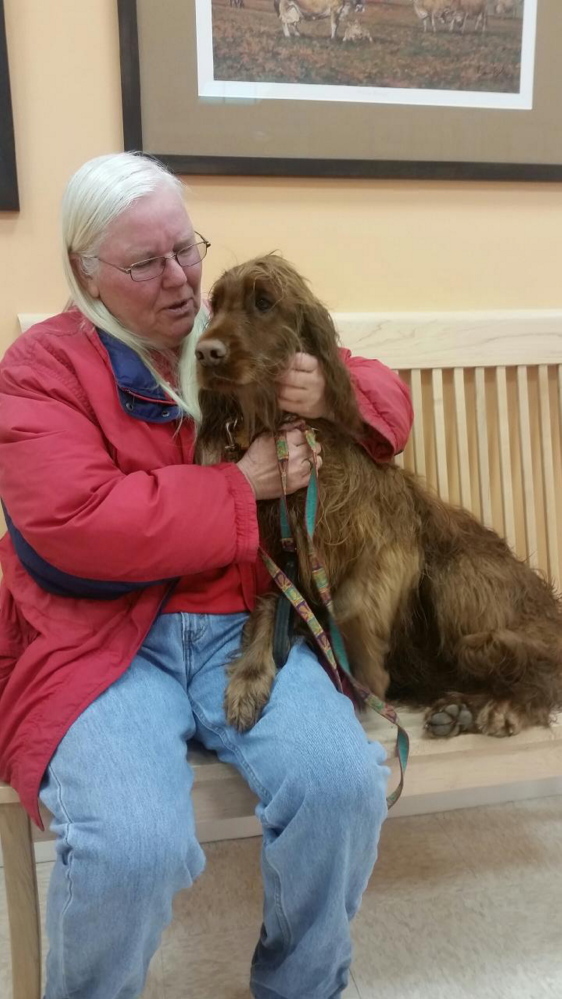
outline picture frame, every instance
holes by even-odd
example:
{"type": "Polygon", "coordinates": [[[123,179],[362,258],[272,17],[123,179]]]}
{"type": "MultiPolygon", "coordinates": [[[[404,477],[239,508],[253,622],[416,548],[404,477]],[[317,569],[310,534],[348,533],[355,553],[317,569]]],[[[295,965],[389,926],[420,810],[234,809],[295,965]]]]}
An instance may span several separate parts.
{"type": "Polygon", "coordinates": [[[19,211],[19,198],[16,163],[15,144],[10,84],[4,9],[4,1],[0,0],[0,211],[19,211]]]}
{"type": "MultiPolygon", "coordinates": [[[[274,100],[199,95],[196,7],[206,3],[228,4],[229,0],[168,0],[164,7],[149,0],[118,0],[124,139],[124,148],[153,154],[176,173],[189,175],[299,177],[562,182],[562,131],[558,123],[562,83],[562,63],[558,55],[558,40],[562,35],[562,4],[557,0],[539,0],[537,12],[533,104],[521,109],[380,103],[274,100]]],[[[273,4],[273,0],[246,0],[246,8],[251,3],[273,4]]]]}

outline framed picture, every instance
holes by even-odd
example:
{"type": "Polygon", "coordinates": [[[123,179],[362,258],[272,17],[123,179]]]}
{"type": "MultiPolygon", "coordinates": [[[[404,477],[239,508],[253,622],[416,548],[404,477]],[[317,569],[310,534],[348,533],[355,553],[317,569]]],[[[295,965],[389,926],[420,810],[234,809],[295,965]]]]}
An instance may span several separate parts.
{"type": "Polygon", "coordinates": [[[0,211],[19,211],[19,203],[17,179],[14,134],[11,98],[3,0],[0,0],[0,211]]]}
{"type": "Polygon", "coordinates": [[[562,74],[558,40],[562,37],[562,3],[558,0],[167,0],[163,6],[151,0],[118,0],[119,13],[125,147],[153,153],[177,173],[190,174],[514,180],[562,180],[562,129],[560,125],[562,74]]]}

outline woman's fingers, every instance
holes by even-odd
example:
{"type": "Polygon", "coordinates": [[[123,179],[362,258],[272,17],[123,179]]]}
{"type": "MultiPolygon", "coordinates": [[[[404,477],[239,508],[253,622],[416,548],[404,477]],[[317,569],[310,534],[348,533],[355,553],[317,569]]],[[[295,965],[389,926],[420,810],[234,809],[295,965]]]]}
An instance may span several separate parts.
{"type": "MultiPolygon", "coordinates": [[[[274,437],[268,433],[255,439],[246,453],[237,464],[251,484],[257,499],[272,499],[281,495],[281,485],[274,437]]],[[[288,459],[286,480],[288,494],[308,486],[314,466],[318,472],[322,466],[321,444],[317,441],[310,447],[301,428],[289,425],[286,434],[288,449],[288,459]]]]}

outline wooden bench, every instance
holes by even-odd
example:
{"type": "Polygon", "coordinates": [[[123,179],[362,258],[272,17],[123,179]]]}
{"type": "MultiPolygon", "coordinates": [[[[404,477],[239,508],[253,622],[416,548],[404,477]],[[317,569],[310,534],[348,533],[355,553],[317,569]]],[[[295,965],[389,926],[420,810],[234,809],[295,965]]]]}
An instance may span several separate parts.
{"type": "MultiPolygon", "coordinates": [[[[412,439],[399,462],[425,476],[443,497],[466,506],[508,538],[515,550],[559,584],[562,564],[562,508],[557,498],[562,494],[562,312],[430,315],[340,315],[335,317],[344,343],[358,355],[378,357],[400,372],[411,388],[416,417],[412,439]]],[[[558,781],[562,774],[562,722],[549,729],[532,729],[505,741],[470,735],[442,743],[424,738],[420,713],[403,711],[402,717],[411,735],[412,750],[403,799],[395,812],[430,810],[447,795],[458,804],[475,801],[474,794],[503,787],[517,797],[519,788],[558,781]]],[[[13,999],[39,999],[41,992],[40,926],[32,827],[14,790],[0,783],[0,826],[12,951],[13,999]]],[[[193,798],[201,839],[258,834],[254,797],[235,770],[193,745],[189,751],[195,777],[193,798]]],[[[383,720],[371,715],[364,724],[369,734],[392,749],[395,732],[383,720]]],[[[43,316],[21,316],[22,330],[43,316]]]]}

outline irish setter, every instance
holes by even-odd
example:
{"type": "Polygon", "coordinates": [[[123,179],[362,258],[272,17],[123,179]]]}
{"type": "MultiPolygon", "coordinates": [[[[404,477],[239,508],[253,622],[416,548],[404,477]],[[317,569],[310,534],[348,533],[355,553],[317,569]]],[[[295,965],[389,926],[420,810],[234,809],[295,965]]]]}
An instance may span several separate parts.
{"type": "MultiPolygon", "coordinates": [[[[198,437],[197,460],[206,464],[225,459],[233,425],[249,439],[264,431],[275,432],[286,418],[276,402],[276,379],[298,350],[320,359],[334,421],[316,420],[324,460],[319,477],[319,518],[314,542],[331,584],[337,621],[342,631],[354,675],[380,697],[427,707],[426,728],[435,737],[467,731],[507,737],[532,724],[548,725],[553,712],[562,706],[562,603],[545,580],[512,553],[505,541],[466,511],[441,502],[420,480],[391,463],[375,464],[359,442],[364,431],[348,373],[338,353],[338,339],[331,317],[294,268],[279,255],[269,255],[229,269],[212,290],[212,318],[196,349],[203,420],[198,437]]],[[[247,623],[240,655],[232,664],[226,696],[227,718],[242,731],[252,726],[267,702],[276,671],[272,650],[275,608],[282,597],[273,591],[262,597],[247,623]]],[[[304,525],[304,490],[288,497],[290,517],[299,552],[299,588],[320,618],[324,617],[311,578],[304,525]]],[[[258,516],[264,547],[278,564],[282,564],[278,501],[259,503],[258,516]]]]}

